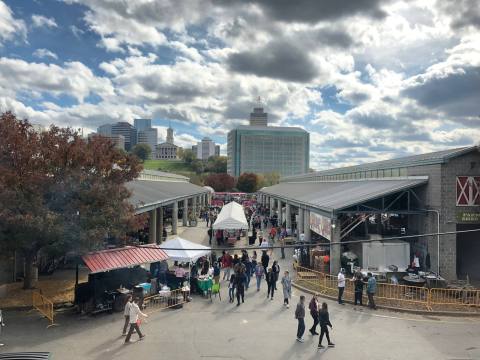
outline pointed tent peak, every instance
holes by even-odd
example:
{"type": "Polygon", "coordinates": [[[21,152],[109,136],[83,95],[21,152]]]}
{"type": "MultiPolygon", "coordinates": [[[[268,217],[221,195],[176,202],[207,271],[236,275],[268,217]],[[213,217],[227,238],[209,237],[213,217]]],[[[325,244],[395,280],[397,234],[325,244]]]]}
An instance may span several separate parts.
{"type": "Polygon", "coordinates": [[[213,230],[248,230],[249,226],[245,216],[243,206],[236,202],[232,201],[222,207],[221,211],[218,216],[217,219],[213,225],[213,230]]]}
{"type": "Polygon", "coordinates": [[[168,255],[170,260],[177,261],[185,262],[189,262],[194,261],[203,256],[210,254],[211,250],[210,247],[195,243],[179,237],[177,237],[161,244],[159,248],[163,248],[168,255]]]}

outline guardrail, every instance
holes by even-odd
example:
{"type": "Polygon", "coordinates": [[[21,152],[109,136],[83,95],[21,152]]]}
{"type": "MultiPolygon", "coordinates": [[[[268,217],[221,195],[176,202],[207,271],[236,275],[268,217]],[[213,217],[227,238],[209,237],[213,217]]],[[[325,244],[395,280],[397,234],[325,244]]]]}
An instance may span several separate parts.
{"type": "MultiPolygon", "coordinates": [[[[428,288],[412,286],[377,283],[375,298],[377,304],[400,309],[411,310],[422,310],[446,312],[480,312],[480,290],[466,289],[454,289],[428,288]]],[[[338,292],[338,287],[337,276],[323,273],[304,267],[296,266],[296,283],[320,294],[332,296],[337,296],[338,292]]],[[[347,279],[344,294],[344,300],[354,301],[354,282],[347,279]]],[[[363,303],[367,304],[367,298],[364,290],[363,297],[363,303]]]]}
{"type": "Polygon", "coordinates": [[[180,289],[165,292],[161,292],[157,294],[145,297],[143,300],[143,306],[147,314],[157,311],[169,308],[179,307],[188,301],[189,291],[184,291],[180,289]]]}
{"type": "Polygon", "coordinates": [[[53,302],[37,291],[32,291],[32,304],[33,308],[37,310],[44,316],[49,320],[49,324],[47,328],[58,325],[54,323],[54,313],[53,302]]]}

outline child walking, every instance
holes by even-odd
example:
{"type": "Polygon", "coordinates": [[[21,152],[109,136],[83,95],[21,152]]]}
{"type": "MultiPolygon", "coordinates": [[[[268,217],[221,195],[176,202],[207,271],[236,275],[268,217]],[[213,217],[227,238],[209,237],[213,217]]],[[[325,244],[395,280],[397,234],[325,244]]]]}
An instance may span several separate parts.
{"type": "Polygon", "coordinates": [[[321,309],[319,312],[319,319],[320,329],[321,331],[319,340],[318,349],[323,349],[322,341],[324,336],[325,335],[328,342],[328,347],[333,347],[336,345],[330,341],[328,326],[332,329],[333,329],[333,327],[329,319],[328,307],[327,303],[323,302],[321,309]]]}

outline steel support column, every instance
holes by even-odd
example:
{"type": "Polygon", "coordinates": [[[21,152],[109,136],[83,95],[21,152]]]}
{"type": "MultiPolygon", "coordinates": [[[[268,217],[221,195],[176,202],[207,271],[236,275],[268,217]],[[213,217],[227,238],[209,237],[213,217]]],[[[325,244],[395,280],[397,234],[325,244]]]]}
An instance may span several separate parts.
{"type": "Polygon", "coordinates": [[[154,244],[156,241],[156,230],[157,226],[156,219],[156,209],[154,209],[149,212],[149,242],[150,244],[154,244]]]}
{"type": "Polygon", "coordinates": [[[177,234],[178,214],[178,201],[174,201],[173,205],[172,218],[172,234],[175,235],[177,234]]]}

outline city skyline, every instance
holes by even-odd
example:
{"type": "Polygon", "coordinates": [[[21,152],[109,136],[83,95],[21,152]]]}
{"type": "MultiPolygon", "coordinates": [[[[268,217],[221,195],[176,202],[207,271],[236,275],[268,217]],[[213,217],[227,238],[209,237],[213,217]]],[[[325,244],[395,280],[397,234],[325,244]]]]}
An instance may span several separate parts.
{"type": "Polygon", "coordinates": [[[247,123],[258,96],[262,97],[270,126],[298,126],[311,133],[310,168],[321,169],[350,165],[475,144],[480,137],[480,120],[477,102],[480,95],[480,66],[478,4],[472,1],[358,1],[349,6],[340,6],[334,1],[302,1],[293,12],[288,1],[263,1],[229,2],[229,7],[213,1],[147,1],[112,3],[108,1],[75,0],[47,2],[0,0],[0,111],[13,110],[17,115],[42,125],[54,124],[94,131],[101,125],[140,118],[152,118],[154,127],[158,129],[159,141],[164,140],[170,121],[176,131],[175,142],[186,148],[207,136],[219,144],[225,156],[228,131],[247,123]]]}

